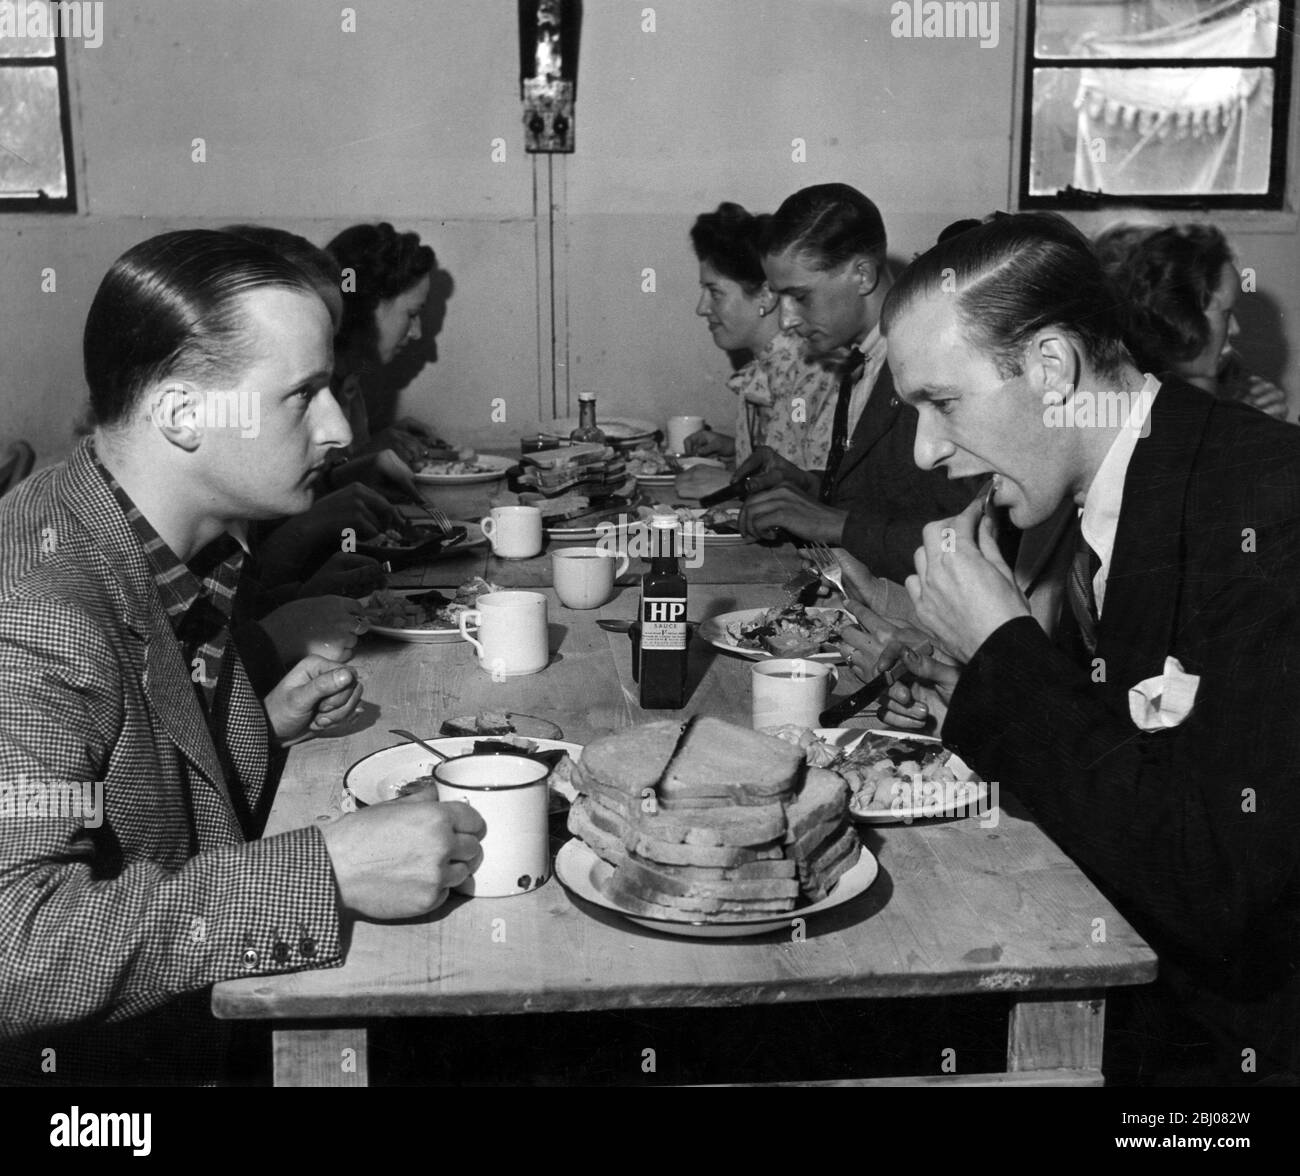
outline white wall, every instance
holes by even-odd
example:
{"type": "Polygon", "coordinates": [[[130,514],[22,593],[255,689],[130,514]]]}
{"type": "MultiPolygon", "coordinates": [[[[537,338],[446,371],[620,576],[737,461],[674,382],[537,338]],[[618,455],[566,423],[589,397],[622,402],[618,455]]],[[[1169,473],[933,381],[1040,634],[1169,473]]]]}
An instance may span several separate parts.
{"type": "MultiPolygon", "coordinates": [[[[522,151],[515,5],[507,0],[362,0],[355,34],[340,31],[341,5],[329,0],[157,2],[112,0],[103,47],[71,53],[82,212],[71,216],[0,216],[0,434],[29,437],[45,462],[62,457],[84,398],[80,369],[80,330],[95,286],[114,257],[143,236],[175,227],[261,219],[323,242],[350,222],[385,218],[417,231],[433,245],[454,286],[432,361],[410,382],[402,406],[475,443],[513,441],[550,405],[550,387],[540,383],[534,161],[522,151]],[[496,395],[508,401],[507,423],[493,428],[488,405],[496,395]],[[40,293],[41,271],[56,268],[57,293],[40,293]],[[190,160],[195,137],[206,140],[207,163],[190,160]],[[506,162],[491,161],[496,138],[507,141],[506,162]]],[[[949,220],[1005,206],[1010,172],[1015,51],[1010,2],[1003,3],[999,46],[983,50],[973,41],[893,40],[886,0],[586,0],[574,156],[555,161],[565,199],[558,229],[561,327],[567,303],[568,389],[599,389],[604,410],[660,417],[698,405],[717,422],[731,421],[726,362],[692,313],[698,290],[687,234],[693,218],[726,198],[766,211],[801,185],[836,180],[856,184],[879,202],[900,258],[922,249],[949,220]],[[641,293],[643,269],[655,269],[655,293],[641,293]],[[656,32],[642,31],[644,9],[654,8],[656,32]],[[806,162],[791,160],[795,138],[805,141],[806,162]]],[[[1300,390],[1300,283],[1293,237],[1236,235],[1243,262],[1258,265],[1262,295],[1242,302],[1248,331],[1257,318],[1276,341],[1260,364],[1300,390]]]]}

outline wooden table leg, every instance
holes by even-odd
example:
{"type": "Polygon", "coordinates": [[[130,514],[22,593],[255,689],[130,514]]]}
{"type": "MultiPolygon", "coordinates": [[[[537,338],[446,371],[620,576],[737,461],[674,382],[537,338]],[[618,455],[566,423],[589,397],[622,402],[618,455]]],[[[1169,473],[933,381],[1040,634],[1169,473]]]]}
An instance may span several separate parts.
{"type": "Polygon", "coordinates": [[[1028,996],[1014,1000],[1010,1011],[1006,1069],[1011,1073],[1052,1070],[1064,1085],[1102,1085],[1102,1055],[1106,1002],[1102,993],[1075,993],[1046,996],[1028,996]]]}
{"type": "Polygon", "coordinates": [[[273,1078],[275,1087],[366,1087],[368,1083],[368,1059],[367,1030],[362,1026],[339,1028],[324,1028],[316,1027],[274,1030],[272,1034],[273,1052],[273,1078]]]}

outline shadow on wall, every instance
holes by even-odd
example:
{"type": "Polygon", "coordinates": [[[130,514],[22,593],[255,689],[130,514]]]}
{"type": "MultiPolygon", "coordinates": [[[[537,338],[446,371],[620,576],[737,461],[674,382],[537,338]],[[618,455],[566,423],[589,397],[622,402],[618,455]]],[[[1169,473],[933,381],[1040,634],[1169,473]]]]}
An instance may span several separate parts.
{"type": "Polygon", "coordinates": [[[1290,352],[1286,338],[1283,309],[1274,297],[1265,290],[1239,295],[1234,311],[1240,324],[1241,334],[1233,343],[1248,370],[1284,388],[1290,397],[1293,412],[1300,404],[1300,389],[1286,387],[1283,383],[1283,374],[1287,368],[1290,352]]]}
{"type": "Polygon", "coordinates": [[[439,358],[437,339],[444,325],[450,300],[455,290],[455,280],[449,272],[437,266],[431,274],[430,293],[421,317],[421,338],[417,343],[406,346],[395,359],[376,375],[372,391],[368,396],[372,432],[384,428],[397,416],[396,406],[402,392],[420,373],[427,364],[437,363],[439,358]]]}

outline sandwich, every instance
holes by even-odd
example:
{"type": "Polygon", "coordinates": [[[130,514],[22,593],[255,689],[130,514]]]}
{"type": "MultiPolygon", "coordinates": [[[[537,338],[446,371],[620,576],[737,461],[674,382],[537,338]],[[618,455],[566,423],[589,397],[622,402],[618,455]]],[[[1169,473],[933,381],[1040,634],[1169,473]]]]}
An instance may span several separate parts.
{"type": "Polygon", "coordinates": [[[579,796],[569,811],[568,829],[614,868],[605,885],[607,895],[625,910],[659,919],[689,922],[736,922],[793,911],[802,899],[823,899],[860,855],[860,843],[848,817],[849,789],[836,773],[806,768],[800,749],[784,741],[712,718],[697,718],[684,725],[669,720],[649,723],[592,741],[573,770],[572,781],[579,796]]]}

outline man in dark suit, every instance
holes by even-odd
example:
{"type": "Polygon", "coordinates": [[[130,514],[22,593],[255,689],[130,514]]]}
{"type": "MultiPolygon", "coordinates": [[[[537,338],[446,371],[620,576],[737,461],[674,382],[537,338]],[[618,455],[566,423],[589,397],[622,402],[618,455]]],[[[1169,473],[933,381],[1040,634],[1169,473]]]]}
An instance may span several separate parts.
{"type": "Polygon", "coordinates": [[[83,342],[95,429],[66,462],[33,475],[0,503],[0,1083],[39,1084],[209,1083],[222,1077],[224,1032],[208,1011],[207,986],[224,979],[340,965],[351,916],[405,917],[431,910],[477,866],[482,821],[466,806],[394,802],[329,823],[258,841],[269,803],[268,752],[348,718],[361,694],[354,671],[320,657],[305,658],[259,702],[230,635],[232,603],[241,567],[244,522],[306,510],[329,451],[348,442],[349,430],[329,390],[332,351],[329,313],[305,275],[261,246],[215,232],[176,232],[144,242],[115,262],[92,303],[83,342]]]}
{"type": "Polygon", "coordinates": [[[1257,412],[1139,372],[1123,346],[1114,300],[1084,238],[1059,216],[1023,214],[972,229],[924,254],[898,280],[881,319],[899,394],[918,409],[917,464],[958,476],[995,476],[994,500],[1020,529],[1045,527],[1069,503],[1079,519],[1064,529],[1063,600],[1053,638],[1035,619],[978,505],[926,527],[907,586],[919,621],[958,662],[956,669],[913,657],[922,684],[893,687],[891,706],[899,726],[934,718],[945,741],[980,773],[1018,796],[1159,952],[1162,975],[1108,1026],[1107,1054],[1129,1080],[1159,1080],[1162,1065],[1189,1061],[1154,1048],[1187,1032],[1204,1046],[1202,1076],[1221,1082],[1294,1082],[1300,1067],[1300,433],[1257,412]]]}
{"type": "Polygon", "coordinates": [[[846,184],[824,184],[804,189],[785,200],[773,218],[765,245],[764,269],[771,289],[779,296],[781,329],[799,334],[809,357],[830,357],[844,351],[828,468],[805,472],[763,446],[736,472],[752,480],[739,524],[750,535],[771,537],[780,527],[799,538],[842,546],[879,576],[900,580],[907,574],[923,523],[963,508],[977,490],[973,484],[951,483],[940,472],[919,470],[911,458],[917,415],[896,397],[878,324],[881,308],[892,285],[884,224],[873,201],[846,184]]]}

